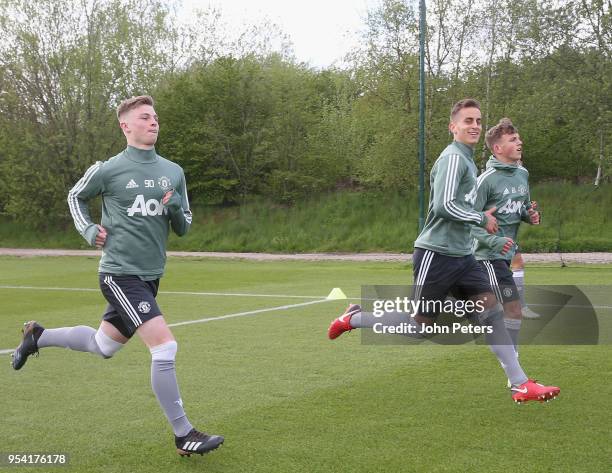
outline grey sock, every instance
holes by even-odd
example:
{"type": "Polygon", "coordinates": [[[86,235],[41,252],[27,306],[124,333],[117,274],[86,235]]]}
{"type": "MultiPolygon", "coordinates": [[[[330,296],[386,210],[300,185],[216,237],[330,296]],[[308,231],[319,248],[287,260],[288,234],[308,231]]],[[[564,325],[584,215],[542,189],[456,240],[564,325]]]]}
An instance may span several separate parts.
{"type": "Polygon", "coordinates": [[[175,364],[175,357],[177,349],[177,344],[174,340],[150,349],[152,355],[151,376],[151,385],[160,405],[172,427],[175,435],[178,437],[183,437],[189,433],[193,427],[190,423],[185,413],[180,395],[176,377],[175,364]]]}
{"type": "Polygon", "coordinates": [[[524,281],[524,270],[513,271],[513,278],[518,290],[519,295],[521,303],[521,308],[526,306],[525,298],[524,281]]]}
{"type": "Polygon", "coordinates": [[[512,340],[515,350],[518,354],[518,340],[519,332],[521,327],[522,319],[514,319],[504,318],[504,324],[509,335],[512,340]]]}
{"type": "Polygon", "coordinates": [[[385,326],[400,326],[403,324],[413,325],[415,328],[412,333],[408,332],[402,333],[402,335],[414,338],[423,338],[420,334],[420,325],[408,313],[396,312],[385,312],[382,317],[376,317],[370,312],[365,312],[361,311],[353,315],[350,320],[350,324],[352,328],[372,328],[377,323],[381,323],[385,326]]]}
{"type": "Polygon", "coordinates": [[[357,312],[351,316],[349,322],[350,326],[354,329],[361,328],[370,328],[373,326],[374,320],[371,313],[365,313],[361,312],[357,312]]]}
{"type": "Polygon", "coordinates": [[[51,347],[62,347],[77,351],[88,352],[104,357],[106,357],[101,351],[95,338],[97,331],[91,327],[85,326],[78,326],[74,327],[68,327],[52,329],[45,329],[40,336],[37,342],[38,348],[51,347]]]}
{"type": "Polygon", "coordinates": [[[485,335],[485,338],[491,349],[496,356],[508,379],[512,385],[520,385],[527,381],[527,377],[520,365],[518,359],[512,340],[504,324],[503,313],[503,309],[499,305],[494,308],[484,312],[480,315],[480,319],[487,325],[492,327],[492,332],[485,335]]]}

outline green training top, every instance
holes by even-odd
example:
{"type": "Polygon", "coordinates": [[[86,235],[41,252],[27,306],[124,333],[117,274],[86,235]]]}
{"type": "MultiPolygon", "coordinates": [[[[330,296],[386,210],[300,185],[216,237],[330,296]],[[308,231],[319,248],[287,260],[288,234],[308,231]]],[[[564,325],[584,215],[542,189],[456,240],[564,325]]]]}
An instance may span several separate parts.
{"type": "Polygon", "coordinates": [[[98,195],[102,195],[102,214],[101,225],[108,231],[98,271],[121,275],[136,275],[145,280],[157,279],[163,275],[166,261],[166,245],[170,225],[178,236],[186,235],[192,220],[187,195],[184,173],[180,166],[156,154],[155,149],[145,150],[129,146],[124,151],[104,162],[97,162],[89,168],[68,194],[68,203],[76,228],[92,247],[99,231],[89,216],[88,201],[98,195]],[[165,206],[161,203],[164,193],[173,188],[174,193],[165,206]]]}
{"type": "Polygon", "coordinates": [[[458,257],[472,254],[472,240],[469,229],[474,225],[485,226],[487,218],[482,211],[475,211],[473,207],[476,197],[477,169],[473,160],[473,149],[467,145],[455,141],[447,147],[433,165],[430,176],[430,196],[428,213],[424,228],[413,245],[417,248],[426,249],[449,256],[458,257]]]}
{"type": "Polygon", "coordinates": [[[506,241],[505,236],[515,241],[521,221],[531,223],[527,208],[530,202],[528,179],[528,172],[524,167],[502,163],[492,155],[486,164],[486,169],[478,178],[477,195],[475,209],[480,210],[496,207],[495,217],[497,218],[499,229],[495,235],[490,235],[484,229],[472,227],[472,233],[475,257],[479,260],[489,260],[502,259],[511,260],[517,247],[512,248],[509,252],[503,255],[500,253],[506,241]]]}

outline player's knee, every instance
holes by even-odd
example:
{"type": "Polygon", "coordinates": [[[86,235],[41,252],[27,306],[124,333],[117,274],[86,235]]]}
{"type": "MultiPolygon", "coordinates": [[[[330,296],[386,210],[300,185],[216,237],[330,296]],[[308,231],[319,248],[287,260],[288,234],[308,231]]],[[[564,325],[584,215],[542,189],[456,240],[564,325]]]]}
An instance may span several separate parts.
{"type": "Polygon", "coordinates": [[[110,358],[118,351],[123,347],[122,343],[116,341],[107,335],[99,328],[95,335],[95,340],[100,354],[103,358],[108,359],[110,358]]]}
{"type": "Polygon", "coordinates": [[[176,341],[172,340],[156,346],[150,348],[151,355],[153,361],[166,362],[173,362],[175,361],[178,345],[176,341]]]}
{"type": "Polygon", "coordinates": [[[504,314],[503,307],[498,303],[497,303],[491,307],[486,308],[481,312],[477,313],[474,322],[478,323],[481,325],[489,326],[493,325],[496,321],[500,321],[504,319],[504,314]]]}
{"type": "Polygon", "coordinates": [[[493,293],[490,293],[479,299],[481,300],[482,306],[485,310],[491,310],[496,309],[499,304],[500,300],[499,302],[496,297],[493,293]]]}
{"type": "Polygon", "coordinates": [[[507,308],[508,307],[504,306],[504,310],[507,316],[506,318],[516,320],[521,320],[522,318],[522,312],[520,304],[512,304],[512,306],[507,308]]]}

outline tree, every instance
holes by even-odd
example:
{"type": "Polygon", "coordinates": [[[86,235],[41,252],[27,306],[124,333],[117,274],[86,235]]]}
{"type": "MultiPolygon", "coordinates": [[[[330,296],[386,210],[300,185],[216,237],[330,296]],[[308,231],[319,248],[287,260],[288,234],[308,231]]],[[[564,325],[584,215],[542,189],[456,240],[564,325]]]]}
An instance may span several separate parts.
{"type": "Polygon", "coordinates": [[[148,92],[171,63],[163,48],[172,38],[168,6],[161,1],[147,0],[38,0],[4,1],[0,1],[0,62],[1,78],[0,113],[3,117],[0,134],[3,145],[1,152],[1,174],[7,198],[3,211],[12,216],[28,215],[26,222],[45,224],[50,221],[68,221],[68,214],[65,197],[68,190],[94,161],[107,158],[122,148],[124,142],[114,117],[114,108],[122,98],[148,92]]]}

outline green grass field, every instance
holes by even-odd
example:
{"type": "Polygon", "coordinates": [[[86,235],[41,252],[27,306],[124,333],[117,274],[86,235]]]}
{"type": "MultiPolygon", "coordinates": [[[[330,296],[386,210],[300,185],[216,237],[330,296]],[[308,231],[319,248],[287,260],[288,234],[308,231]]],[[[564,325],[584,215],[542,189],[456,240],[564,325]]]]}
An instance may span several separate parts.
{"type": "MultiPolygon", "coordinates": [[[[332,342],[326,339],[327,324],[346,306],[346,300],[325,302],[173,328],[179,344],[177,372],[188,416],[197,427],[227,436],[225,446],[206,456],[181,459],[174,451],[172,434],[149,386],[150,354],[137,338],[110,360],[54,348],[45,349],[17,373],[10,368],[8,354],[1,354],[0,452],[62,452],[70,454],[69,467],[5,469],[9,471],[122,472],[514,472],[609,472],[612,455],[612,346],[524,346],[520,358],[529,375],[562,386],[561,398],[551,403],[516,406],[510,399],[503,372],[487,347],[471,345],[367,346],[356,331],[332,342]]],[[[391,263],[252,262],[220,260],[170,259],[158,300],[170,324],[323,299],[333,287],[341,287],[353,301],[359,297],[361,284],[410,284],[410,267],[391,263]],[[268,297],[175,294],[180,291],[276,295],[268,297]]],[[[34,319],[49,327],[83,324],[97,327],[105,303],[97,289],[96,258],[0,258],[0,350],[16,347],[22,321],[34,319]],[[37,289],[9,289],[5,286],[22,286],[93,289],[89,291],[37,289]]],[[[612,266],[575,266],[570,267],[532,266],[526,271],[529,284],[611,284],[612,266]]],[[[603,309],[599,315],[612,318],[612,311],[603,309]]]]}

